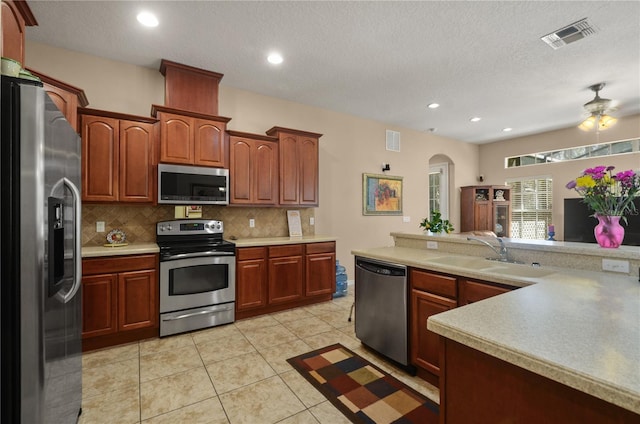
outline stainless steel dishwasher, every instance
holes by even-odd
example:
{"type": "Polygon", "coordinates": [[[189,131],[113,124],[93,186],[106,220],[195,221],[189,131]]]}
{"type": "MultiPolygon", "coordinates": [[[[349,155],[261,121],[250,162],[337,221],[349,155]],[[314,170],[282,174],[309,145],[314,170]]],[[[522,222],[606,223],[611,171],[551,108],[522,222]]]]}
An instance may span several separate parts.
{"type": "Polygon", "coordinates": [[[355,287],[355,327],[356,335],[362,343],[402,365],[409,366],[408,349],[407,303],[407,274],[405,266],[356,256],[355,287]]]}

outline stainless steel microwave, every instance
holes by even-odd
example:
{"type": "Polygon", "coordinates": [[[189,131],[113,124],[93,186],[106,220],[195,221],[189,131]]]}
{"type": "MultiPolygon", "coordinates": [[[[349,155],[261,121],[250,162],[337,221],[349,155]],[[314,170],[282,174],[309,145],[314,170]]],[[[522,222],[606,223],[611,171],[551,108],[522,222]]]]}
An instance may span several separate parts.
{"type": "Polygon", "coordinates": [[[229,205],[229,169],[204,167],[158,164],[158,204],[171,204],[194,205],[202,204],[215,205],[229,205]]]}

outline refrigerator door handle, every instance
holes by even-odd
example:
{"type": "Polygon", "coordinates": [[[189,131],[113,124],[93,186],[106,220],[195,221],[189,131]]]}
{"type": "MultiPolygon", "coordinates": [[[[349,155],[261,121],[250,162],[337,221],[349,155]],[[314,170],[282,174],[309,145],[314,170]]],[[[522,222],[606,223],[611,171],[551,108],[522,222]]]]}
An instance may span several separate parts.
{"type": "Polygon", "coordinates": [[[67,178],[65,176],[55,184],[52,190],[52,194],[62,183],[71,191],[74,205],[74,279],[72,287],[66,295],[63,295],[58,292],[57,297],[64,303],[69,302],[75,295],[78,291],[81,285],[82,277],[81,246],[81,199],[79,190],[73,182],[67,178]]]}

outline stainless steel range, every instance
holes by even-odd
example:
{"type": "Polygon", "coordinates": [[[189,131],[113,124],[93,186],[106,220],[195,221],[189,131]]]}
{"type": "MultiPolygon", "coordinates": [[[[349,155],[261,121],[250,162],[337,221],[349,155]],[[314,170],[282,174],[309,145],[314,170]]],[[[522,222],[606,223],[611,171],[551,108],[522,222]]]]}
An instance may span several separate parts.
{"type": "Polygon", "coordinates": [[[189,219],[157,222],[157,243],[160,249],[160,337],[233,322],[235,318],[235,244],[227,241],[223,240],[223,222],[214,220],[189,219]]]}

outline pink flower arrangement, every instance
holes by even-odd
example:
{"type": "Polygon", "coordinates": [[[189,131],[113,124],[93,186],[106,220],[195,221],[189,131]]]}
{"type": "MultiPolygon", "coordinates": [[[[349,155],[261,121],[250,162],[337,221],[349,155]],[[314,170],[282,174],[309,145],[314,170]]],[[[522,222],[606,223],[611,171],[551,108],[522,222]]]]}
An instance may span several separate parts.
{"type": "Polygon", "coordinates": [[[578,177],[565,185],[569,189],[573,189],[581,195],[584,199],[583,201],[594,211],[596,215],[621,216],[627,214],[638,213],[632,200],[640,194],[640,175],[631,170],[615,173],[611,172],[616,168],[612,166],[599,166],[587,169],[578,177]]]}

